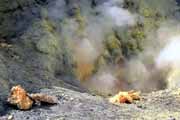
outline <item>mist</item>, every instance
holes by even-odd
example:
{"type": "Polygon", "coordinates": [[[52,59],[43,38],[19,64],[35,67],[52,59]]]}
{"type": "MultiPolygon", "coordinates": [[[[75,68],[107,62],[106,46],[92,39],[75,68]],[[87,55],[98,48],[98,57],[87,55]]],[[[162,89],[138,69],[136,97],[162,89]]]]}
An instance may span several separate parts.
{"type": "MultiPolygon", "coordinates": [[[[66,2],[62,0],[57,0],[54,5],[49,5],[48,7],[49,17],[57,21],[66,18],[64,22],[66,23],[61,29],[62,35],[67,41],[70,48],[72,48],[73,54],[73,59],[76,63],[76,72],[78,80],[82,83],[83,87],[84,86],[91,91],[96,91],[97,93],[108,94],[114,94],[121,90],[132,90],[130,89],[141,90],[147,92],[163,89],[171,86],[168,81],[174,81],[171,80],[175,73],[171,76],[168,68],[178,69],[180,57],[178,53],[180,49],[180,36],[174,36],[174,33],[177,33],[177,29],[175,30],[171,25],[177,22],[170,22],[168,21],[163,23],[158,30],[152,30],[152,33],[146,33],[147,38],[145,38],[147,42],[144,46],[144,51],[139,53],[131,58],[126,60],[123,64],[123,66],[116,64],[106,64],[101,66],[96,69],[96,64],[95,64],[104,51],[104,43],[106,39],[106,35],[111,32],[117,27],[119,29],[123,29],[135,26],[138,22],[138,18],[143,18],[143,17],[128,10],[123,7],[124,0],[110,0],[97,5],[95,8],[88,7],[84,8],[84,6],[79,5],[82,16],[76,19],[70,16],[67,12],[66,6],[66,2]],[[120,75],[117,74],[120,72],[120,75]],[[176,68],[172,67],[176,66],[176,68]]],[[[86,2],[86,6],[91,6],[90,2],[86,2]]],[[[76,3],[74,7],[76,8],[76,3]]],[[[177,85],[173,85],[174,87],[177,85]]]]}
{"type": "Polygon", "coordinates": [[[167,45],[160,51],[159,55],[156,60],[156,64],[158,68],[163,69],[167,69],[169,66],[169,70],[170,68],[171,70],[167,76],[168,88],[173,88],[180,87],[180,76],[179,72],[180,68],[180,56],[178,51],[180,50],[180,36],[174,36],[170,38],[169,39],[167,45]]]}
{"type": "Polygon", "coordinates": [[[163,48],[158,57],[156,61],[157,65],[157,66],[162,67],[163,67],[163,64],[169,65],[168,64],[172,66],[177,66],[178,68],[180,61],[180,56],[178,52],[180,49],[180,36],[175,36],[171,38],[170,37],[169,41],[165,47],[166,48],[163,48]]]}

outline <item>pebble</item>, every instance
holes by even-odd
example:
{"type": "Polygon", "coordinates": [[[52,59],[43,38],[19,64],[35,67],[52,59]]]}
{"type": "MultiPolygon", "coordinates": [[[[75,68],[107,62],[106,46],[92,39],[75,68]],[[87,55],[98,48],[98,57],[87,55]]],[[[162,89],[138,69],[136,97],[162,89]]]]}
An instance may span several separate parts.
{"type": "Polygon", "coordinates": [[[13,120],[13,116],[11,115],[9,115],[7,119],[8,120],[13,120]]]}
{"type": "Polygon", "coordinates": [[[73,99],[75,98],[70,98],[71,101],[75,100],[73,99]]]}
{"type": "Polygon", "coordinates": [[[167,120],[175,120],[177,119],[172,116],[169,116],[171,117],[167,120]]]}

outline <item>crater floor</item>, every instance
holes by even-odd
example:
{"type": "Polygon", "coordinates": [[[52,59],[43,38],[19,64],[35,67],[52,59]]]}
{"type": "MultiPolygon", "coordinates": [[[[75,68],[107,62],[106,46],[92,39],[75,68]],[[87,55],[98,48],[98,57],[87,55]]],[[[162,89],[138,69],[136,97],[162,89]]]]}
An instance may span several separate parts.
{"type": "Polygon", "coordinates": [[[5,120],[8,116],[12,115],[14,120],[28,120],[26,119],[33,120],[180,120],[180,90],[165,90],[151,93],[147,94],[142,94],[142,98],[141,101],[134,102],[133,104],[127,104],[113,105],[108,102],[108,99],[86,93],[82,93],[75,91],[59,87],[55,87],[51,89],[44,89],[40,92],[44,93],[57,96],[59,101],[57,105],[50,106],[34,107],[29,111],[22,111],[16,110],[12,108],[8,108],[7,112],[4,116],[0,117],[0,120],[5,120]]]}

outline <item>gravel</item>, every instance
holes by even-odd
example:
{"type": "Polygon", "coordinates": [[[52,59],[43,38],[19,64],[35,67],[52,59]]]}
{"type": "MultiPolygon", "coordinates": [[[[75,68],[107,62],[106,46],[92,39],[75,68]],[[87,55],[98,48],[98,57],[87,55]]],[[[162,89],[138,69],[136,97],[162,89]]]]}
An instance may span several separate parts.
{"type": "Polygon", "coordinates": [[[0,120],[4,118],[8,118],[9,116],[13,116],[13,120],[69,120],[179,120],[180,118],[180,90],[167,90],[155,92],[148,94],[143,94],[141,100],[142,101],[137,101],[132,104],[127,104],[113,105],[109,103],[107,98],[105,98],[98,96],[92,95],[88,93],[83,93],[59,87],[55,87],[51,89],[44,89],[40,92],[44,93],[57,96],[58,98],[58,104],[50,106],[51,105],[34,106],[32,110],[26,111],[20,111],[10,107],[8,107],[8,110],[4,116],[0,117],[0,120]]]}

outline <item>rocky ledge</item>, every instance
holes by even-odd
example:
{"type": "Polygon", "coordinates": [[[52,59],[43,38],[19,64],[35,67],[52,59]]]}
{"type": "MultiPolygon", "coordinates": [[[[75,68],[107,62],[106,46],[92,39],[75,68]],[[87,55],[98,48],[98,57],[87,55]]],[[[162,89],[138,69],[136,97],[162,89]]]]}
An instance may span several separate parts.
{"type": "Polygon", "coordinates": [[[21,111],[11,107],[5,105],[6,109],[6,113],[0,119],[1,120],[6,120],[8,117],[14,120],[71,120],[126,120],[180,120],[180,90],[165,90],[141,95],[141,100],[130,104],[126,104],[114,105],[109,103],[107,98],[103,98],[99,96],[93,95],[88,93],[84,93],[63,88],[55,87],[51,89],[44,89],[40,92],[44,93],[57,96],[58,98],[58,104],[50,106],[51,105],[42,105],[41,107],[35,106],[29,111],[21,111]]]}

